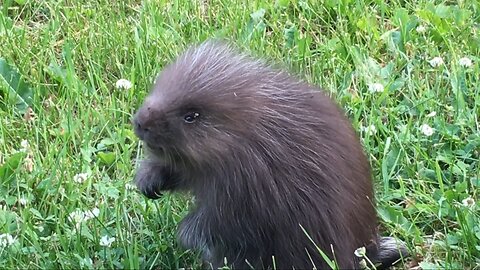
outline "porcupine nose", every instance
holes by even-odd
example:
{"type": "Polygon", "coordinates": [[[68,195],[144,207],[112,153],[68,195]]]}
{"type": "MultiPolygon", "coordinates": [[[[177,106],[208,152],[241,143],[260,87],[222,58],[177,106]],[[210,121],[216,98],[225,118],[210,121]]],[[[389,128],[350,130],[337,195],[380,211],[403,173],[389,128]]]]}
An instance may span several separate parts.
{"type": "Polygon", "coordinates": [[[135,115],[132,122],[133,122],[134,130],[135,134],[141,139],[143,140],[145,137],[150,131],[149,117],[150,112],[150,108],[149,107],[145,109],[141,108],[135,115]]]}

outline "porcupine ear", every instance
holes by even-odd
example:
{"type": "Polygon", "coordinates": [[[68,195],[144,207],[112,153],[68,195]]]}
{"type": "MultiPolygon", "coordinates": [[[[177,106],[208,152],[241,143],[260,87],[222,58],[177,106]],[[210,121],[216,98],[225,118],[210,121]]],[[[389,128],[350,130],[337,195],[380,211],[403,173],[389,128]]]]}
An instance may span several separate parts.
{"type": "Polygon", "coordinates": [[[395,263],[401,259],[407,257],[409,253],[404,242],[401,241],[392,237],[379,237],[379,243],[378,248],[377,255],[374,261],[374,264],[378,264],[376,270],[383,269],[387,269],[395,263]]]}

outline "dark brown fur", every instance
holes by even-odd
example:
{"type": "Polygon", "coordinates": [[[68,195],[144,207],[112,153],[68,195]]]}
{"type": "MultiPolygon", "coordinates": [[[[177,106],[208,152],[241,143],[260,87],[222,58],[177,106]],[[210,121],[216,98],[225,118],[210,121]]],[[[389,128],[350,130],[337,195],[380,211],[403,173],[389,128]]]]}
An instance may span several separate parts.
{"type": "MultiPolygon", "coordinates": [[[[189,50],[161,73],[152,91],[134,117],[135,132],[144,142],[149,155],[137,171],[136,180],[138,188],[149,198],[157,198],[162,190],[190,190],[196,198],[195,207],[179,226],[178,238],[183,247],[202,250],[204,259],[215,267],[223,266],[224,257],[233,268],[272,268],[274,264],[277,269],[293,268],[300,269],[323,268],[328,266],[302,229],[303,227],[320,249],[337,261],[339,268],[357,268],[358,259],[353,254],[358,247],[367,246],[369,258],[387,265],[401,256],[392,239],[378,237],[374,197],[369,164],[354,130],[341,109],[322,91],[260,61],[252,59],[222,43],[210,41],[189,50]]],[[[406,254],[404,247],[400,245],[399,250],[406,254]]]]}

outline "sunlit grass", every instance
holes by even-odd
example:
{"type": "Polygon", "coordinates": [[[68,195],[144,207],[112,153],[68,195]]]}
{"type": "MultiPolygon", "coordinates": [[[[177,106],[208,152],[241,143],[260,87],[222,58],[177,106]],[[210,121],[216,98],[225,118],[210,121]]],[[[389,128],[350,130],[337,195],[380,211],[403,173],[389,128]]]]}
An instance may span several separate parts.
{"type": "Polygon", "coordinates": [[[418,263],[425,269],[471,269],[480,266],[480,223],[478,201],[480,181],[480,74],[479,2],[475,1],[446,2],[438,1],[247,1],[146,1],[7,1],[0,2],[0,224],[0,266],[7,268],[157,268],[167,269],[198,266],[195,254],[178,248],[175,238],[176,226],[187,211],[188,197],[167,195],[157,202],[148,201],[130,188],[136,160],[141,154],[139,142],[132,132],[130,120],[160,69],[188,45],[212,37],[227,38],[255,55],[273,60],[330,92],[345,109],[361,137],[372,164],[376,185],[378,209],[384,233],[405,240],[414,254],[412,266],[418,263]],[[7,64],[26,85],[11,84],[5,74],[7,64]],[[116,88],[118,79],[130,80],[132,87],[116,88]],[[22,104],[18,97],[32,97],[22,104]]]}

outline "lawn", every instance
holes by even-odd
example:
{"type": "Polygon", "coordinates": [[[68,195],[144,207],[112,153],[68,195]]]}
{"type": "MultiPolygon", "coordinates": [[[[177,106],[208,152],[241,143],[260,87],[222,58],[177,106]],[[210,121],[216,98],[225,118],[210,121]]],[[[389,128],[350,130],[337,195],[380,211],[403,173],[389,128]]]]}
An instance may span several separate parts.
{"type": "Polygon", "coordinates": [[[130,119],[143,100],[158,72],[188,45],[213,37],[227,38],[257,56],[269,59],[327,90],[344,108],[361,138],[373,168],[379,216],[384,234],[404,239],[413,255],[411,261],[400,268],[420,266],[424,269],[480,269],[480,67],[480,4],[477,0],[457,1],[394,0],[252,1],[133,1],[57,1],[1,0],[0,9],[0,268],[25,269],[81,268],[150,269],[167,269],[199,266],[194,252],[182,250],[175,241],[176,226],[188,210],[190,199],[187,195],[168,194],[158,201],[149,201],[137,193],[132,183],[137,159],[142,157],[142,147],[132,130],[130,119]],[[119,79],[131,81],[131,87],[116,87],[119,79]]]}

